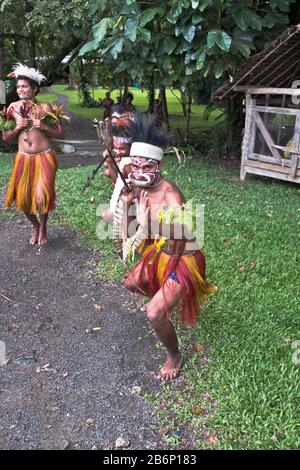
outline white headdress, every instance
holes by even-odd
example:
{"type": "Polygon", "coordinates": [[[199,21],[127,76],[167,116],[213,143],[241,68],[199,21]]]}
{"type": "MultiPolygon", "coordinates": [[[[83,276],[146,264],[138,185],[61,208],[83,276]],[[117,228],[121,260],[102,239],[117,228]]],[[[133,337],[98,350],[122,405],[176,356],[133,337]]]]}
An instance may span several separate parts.
{"type": "Polygon", "coordinates": [[[20,76],[23,76],[33,80],[39,84],[37,85],[40,85],[42,81],[46,81],[48,79],[38,70],[33,68],[27,67],[27,66],[20,63],[14,65],[13,70],[13,71],[8,74],[9,77],[13,77],[17,79],[19,75],[20,76]]]}
{"type": "Polygon", "coordinates": [[[162,148],[143,142],[133,142],[131,148],[130,152],[130,156],[136,156],[154,159],[154,160],[161,161],[164,153],[162,148]]]}
{"type": "Polygon", "coordinates": [[[113,141],[115,141],[126,144],[131,144],[131,139],[129,137],[119,136],[113,136],[113,141]]]}

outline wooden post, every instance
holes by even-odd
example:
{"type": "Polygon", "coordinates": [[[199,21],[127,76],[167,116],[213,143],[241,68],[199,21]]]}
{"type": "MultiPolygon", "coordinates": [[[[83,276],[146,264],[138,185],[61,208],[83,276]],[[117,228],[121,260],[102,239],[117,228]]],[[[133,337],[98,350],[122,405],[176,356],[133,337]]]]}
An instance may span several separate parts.
{"type": "Polygon", "coordinates": [[[5,85],[4,81],[0,80],[0,104],[5,104],[6,102],[6,92],[5,85]]]}
{"type": "MultiPolygon", "coordinates": [[[[277,145],[280,145],[280,143],[281,136],[282,130],[283,116],[284,115],[280,114],[278,128],[277,141],[277,145]]],[[[286,95],[282,95],[281,106],[281,108],[284,108],[285,106],[286,99],[286,95]]]]}
{"type": "Polygon", "coordinates": [[[297,170],[299,166],[300,142],[300,116],[298,115],[297,114],[295,124],[294,135],[292,140],[294,149],[299,152],[298,154],[292,156],[292,162],[291,167],[290,176],[295,177],[297,170]]]}
{"type": "Polygon", "coordinates": [[[255,139],[255,119],[256,111],[253,110],[253,106],[255,106],[256,100],[252,98],[250,93],[246,93],[246,113],[244,133],[242,144],[242,154],[240,174],[240,178],[243,182],[244,178],[245,180],[246,172],[244,168],[246,162],[250,157],[253,151],[255,139]]]}
{"type": "MultiPolygon", "coordinates": [[[[265,99],[265,106],[268,107],[269,107],[270,99],[270,94],[266,94],[265,99]]],[[[260,149],[259,153],[262,154],[263,154],[264,143],[263,138],[260,145],[260,149]]],[[[263,117],[263,121],[266,126],[267,120],[267,116],[265,112],[264,111],[263,117]]]]}

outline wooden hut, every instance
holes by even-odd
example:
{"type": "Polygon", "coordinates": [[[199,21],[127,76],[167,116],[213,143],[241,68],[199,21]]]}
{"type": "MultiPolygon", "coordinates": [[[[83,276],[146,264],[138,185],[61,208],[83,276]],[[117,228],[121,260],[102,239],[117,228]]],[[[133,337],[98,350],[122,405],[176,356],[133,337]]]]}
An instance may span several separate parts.
{"type": "Polygon", "coordinates": [[[4,81],[1,81],[0,79],[0,105],[6,103],[6,92],[5,85],[4,81]]]}
{"type": "Polygon", "coordinates": [[[268,48],[257,54],[251,56],[248,62],[236,72],[231,82],[227,82],[215,92],[214,99],[218,101],[229,99],[236,93],[245,92],[246,113],[244,134],[242,146],[242,155],[240,177],[243,181],[247,173],[262,175],[296,183],[300,183],[300,68],[300,24],[291,27],[283,34],[268,48]]]}

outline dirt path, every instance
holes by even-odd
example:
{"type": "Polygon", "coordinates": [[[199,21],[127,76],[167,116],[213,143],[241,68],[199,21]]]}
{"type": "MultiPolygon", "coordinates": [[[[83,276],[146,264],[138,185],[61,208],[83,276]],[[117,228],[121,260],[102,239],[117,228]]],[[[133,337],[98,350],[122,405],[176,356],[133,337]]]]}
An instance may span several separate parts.
{"type": "Polygon", "coordinates": [[[40,249],[24,243],[28,235],[29,227],[18,219],[0,220],[1,241],[0,246],[0,340],[6,344],[6,357],[11,361],[0,369],[1,380],[0,391],[0,449],[58,449],[69,448],[90,449],[94,446],[101,449],[113,445],[119,436],[129,439],[131,449],[149,449],[165,447],[155,429],[158,425],[151,409],[132,387],[141,387],[142,394],[148,391],[157,392],[159,387],[151,372],[157,369],[161,356],[154,344],[155,340],[142,313],[132,306],[132,298],[121,285],[107,286],[94,278],[88,279],[86,273],[97,254],[77,245],[74,234],[66,229],[50,227],[50,243],[40,249]]]}
{"type": "MultiPolygon", "coordinates": [[[[76,234],[65,228],[52,227],[50,218],[49,243],[40,249],[27,243],[31,228],[21,215],[10,220],[0,219],[0,354],[5,344],[8,363],[0,368],[0,449],[73,449],[112,448],[119,436],[129,440],[129,449],[151,449],[168,448],[157,431],[158,423],[151,407],[140,396],[146,393],[159,393],[159,385],[153,375],[163,361],[163,356],[155,346],[156,341],[149,329],[148,323],[131,296],[121,285],[105,285],[92,274],[87,277],[98,254],[76,243],[76,234]]],[[[85,138],[95,138],[88,133],[95,131],[85,119],[74,117],[66,136],[69,140],[78,139],[78,131],[84,129],[85,138]]],[[[86,161],[64,154],[61,158],[61,166],[69,166],[96,163],[99,157],[86,161]]],[[[0,192],[0,212],[4,201],[4,192],[0,192]]],[[[181,377],[175,381],[181,383],[181,377]]]]}
{"type": "MultiPolygon", "coordinates": [[[[72,113],[68,108],[68,98],[64,95],[54,92],[50,87],[49,92],[50,92],[56,95],[58,100],[57,103],[64,105],[64,109],[67,111],[71,118],[70,123],[65,126],[65,140],[90,140],[97,139],[96,131],[92,124],[92,120],[83,118],[72,113]]],[[[102,118],[103,111],[102,108],[99,108],[99,119],[102,118]]]]}
{"type": "MultiPolygon", "coordinates": [[[[130,441],[130,449],[150,449],[163,447],[159,435],[154,430],[157,426],[152,410],[135,390],[143,394],[148,391],[156,392],[160,388],[152,374],[158,368],[159,354],[145,318],[132,301],[132,296],[120,285],[106,286],[95,278],[88,278],[87,274],[98,254],[76,244],[76,235],[66,228],[52,227],[50,218],[50,237],[48,245],[40,249],[30,246],[27,242],[30,232],[30,226],[21,215],[11,220],[0,219],[0,348],[5,344],[8,364],[0,368],[0,449],[60,449],[69,448],[90,449],[94,446],[100,449],[114,445],[117,438],[122,436],[130,441]]],[[[95,131],[89,121],[72,115],[72,124],[66,128],[66,138],[77,140],[80,131],[80,139],[95,139],[95,131]]],[[[60,155],[61,167],[96,163],[100,156],[86,159],[69,155],[60,155]]],[[[0,191],[0,211],[3,206],[5,192],[0,191]]],[[[59,97],[59,102],[66,104],[64,97],[59,97]]]]}

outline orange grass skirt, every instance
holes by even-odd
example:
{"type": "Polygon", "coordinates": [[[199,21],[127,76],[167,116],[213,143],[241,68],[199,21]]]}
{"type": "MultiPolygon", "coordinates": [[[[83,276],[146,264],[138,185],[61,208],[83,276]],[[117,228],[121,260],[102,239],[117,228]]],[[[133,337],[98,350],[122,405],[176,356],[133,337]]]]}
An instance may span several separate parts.
{"type": "Polygon", "coordinates": [[[32,214],[38,213],[45,214],[54,209],[56,201],[55,188],[55,178],[57,167],[57,160],[55,152],[50,149],[48,151],[37,154],[26,154],[18,151],[15,160],[13,170],[6,197],[5,203],[5,207],[9,207],[14,203],[20,211],[32,214]]]}
{"type": "Polygon", "coordinates": [[[217,287],[207,282],[205,276],[205,258],[204,254],[201,250],[197,250],[193,255],[183,255],[178,260],[178,256],[171,256],[162,251],[156,253],[156,246],[153,244],[145,249],[142,258],[132,270],[127,274],[133,276],[140,291],[149,297],[153,297],[166,283],[169,278],[171,273],[175,273],[181,288],[181,321],[190,325],[194,326],[202,304],[206,301],[207,297],[217,291],[217,287]],[[140,276],[136,278],[134,271],[141,264],[140,276]],[[144,285],[143,280],[145,271],[148,280],[147,285],[144,285]]]}

